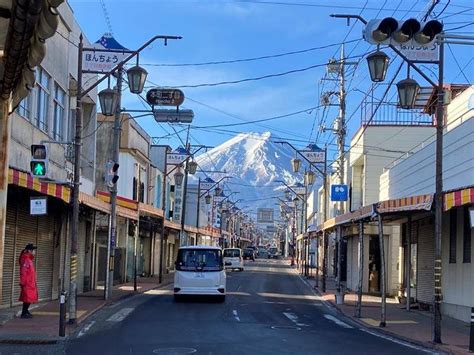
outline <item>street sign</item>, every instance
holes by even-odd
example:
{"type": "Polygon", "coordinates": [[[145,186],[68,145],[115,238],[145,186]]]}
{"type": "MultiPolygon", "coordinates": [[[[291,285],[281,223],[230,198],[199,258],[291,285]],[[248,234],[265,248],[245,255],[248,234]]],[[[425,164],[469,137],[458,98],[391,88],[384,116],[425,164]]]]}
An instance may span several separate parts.
{"type": "Polygon", "coordinates": [[[324,163],[325,159],[325,154],[324,150],[318,151],[302,150],[298,152],[300,153],[311,163],[324,163]]]}
{"type": "Polygon", "coordinates": [[[189,156],[188,154],[174,153],[168,153],[167,156],[167,164],[172,165],[181,165],[189,156]]]}
{"type": "Polygon", "coordinates": [[[223,201],[226,197],[222,196],[214,196],[214,199],[213,199],[215,203],[219,203],[223,201]]]}
{"type": "Polygon", "coordinates": [[[348,185],[344,185],[340,184],[342,185],[331,185],[331,201],[347,201],[348,199],[348,185]]]}
{"type": "Polygon", "coordinates": [[[92,44],[91,48],[84,48],[82,56],[82,69],[87,72],[96,73],[108,73],[120,63],[130,56],[133,52],[124,47],[113,38],[112,34],[104,34],[99,40],[92,44]]]}
{"type": "Polygon", "coordinates": [[[303,185],[303,187],[296,186],[298,187],[292,187],[292,189],[296,194],[300,195],[304,195],[306,193],[306,189],[303,185]]]}
{"type": "Polygon", "coordinates": [[[437,44],[435,42],[425,45],[420,44],[412,40],[406,43],[395,45],[409,60],[416,61],[431,61],[435,62],[438,61],[438,53],[439,53],[437,44]]]}
{"type": "Polygon", "coordinates": [[[179,106],[183,103],[185,98],[184,94],[181,90],[177,89],[163,89],[153,88],[148,91],[146,95],[146,100],[150,105],[169,106],[179,106]]]}
{"type": "Polygon", "coordinates": [[[215,185],[217,184],[214,182],[201,182],[200,185],[200,189],[206,191],[204,190],[209,190],[215,185]]]}
{"type": "Polygon", "coordinates": [[[31,197],[30,200],[30,215],[46,215],[47,213],[47,197],[31,197]]]}
{"type": "Polygon", "coordinates": [[[194,112],[191,110],[178,110],[154,109],[153,113],[155,120],[159,123],[167,122],[174,123],[191,123],[194,117],[194,112]]]}

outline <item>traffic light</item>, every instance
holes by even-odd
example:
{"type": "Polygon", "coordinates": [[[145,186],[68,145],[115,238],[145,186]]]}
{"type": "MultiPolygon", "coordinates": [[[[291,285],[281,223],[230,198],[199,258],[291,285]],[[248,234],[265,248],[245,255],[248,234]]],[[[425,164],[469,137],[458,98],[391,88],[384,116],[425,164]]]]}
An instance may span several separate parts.
{"type": "Polygon", "coordinates": [[[119,164],[115,162],[112,160],[108,160],[106,163],[104,179],[105,179],[106,184],[109,188],[113,188],[114,186],[117,182],[119,178],[120,177],[116,174],[118,173],[119,164]]]}
{"type": "Polygon", "coordinates": [[[419,45],[426,45],[433,41],[438,34],[442,32],[443,28],[443,24],[436,20],[431,20],[422,24],[417,20],[413,18],[400,22],[391,17],[388,17],[383,19],[373,19],[368,22],[363,32],[363,36],[366,41],[373,44],[404,44],[412,40],[419,45]]]}
{"type": "Polygon", "coordinates": [[[32,176],[37,177],[46,177],[48,170],[48,153],[46,145],[42,144],[32,144],[31,147],[31,152],[30,171],[32,176]]]}

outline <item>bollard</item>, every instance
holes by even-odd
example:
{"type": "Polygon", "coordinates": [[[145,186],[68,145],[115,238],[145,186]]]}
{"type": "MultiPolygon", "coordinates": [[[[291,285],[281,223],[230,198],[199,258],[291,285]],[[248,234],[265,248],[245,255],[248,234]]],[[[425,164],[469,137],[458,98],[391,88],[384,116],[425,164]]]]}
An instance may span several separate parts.
{"type": "Polygon", "coordinates": [[[469,350],[472,352],[474,352],[474,307],[472,307],[471,310],[471,314],[470,331],[470,341],[469,350]]]}
{"type": "Polygon", "coordinates": [[[59,298],[60,302],[59,321],[59,334],[60,338],[65,336],[66,318],[66,292],[62,291],[59,298]]]}

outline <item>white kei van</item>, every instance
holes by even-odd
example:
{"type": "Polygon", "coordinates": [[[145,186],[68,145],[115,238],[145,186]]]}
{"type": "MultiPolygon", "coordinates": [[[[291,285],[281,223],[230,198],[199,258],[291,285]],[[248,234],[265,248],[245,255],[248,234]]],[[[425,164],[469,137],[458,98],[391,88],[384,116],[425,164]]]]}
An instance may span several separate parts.
{"type": "Polygon", "coordinates": [[[177,259],[175,264],[176,268],[174,279],[174,296],[175,300],[179,300],[183,295],[206,295],[219,297],[219,301],[224,301],[226,292],[226,276],[221,248],[208,246],[186,246],[179,249],[177,259]]]}

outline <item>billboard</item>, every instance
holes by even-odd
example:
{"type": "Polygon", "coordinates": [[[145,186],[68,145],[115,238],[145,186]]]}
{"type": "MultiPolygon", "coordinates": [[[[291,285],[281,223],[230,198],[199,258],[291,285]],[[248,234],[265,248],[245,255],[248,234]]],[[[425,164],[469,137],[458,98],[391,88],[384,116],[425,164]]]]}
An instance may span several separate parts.
{"type": "Polygon", "coordinates": [[[257,223],[273,223],[274,221],[274,209],[270,208],[258,208],[257,211],[257,223]]]}

